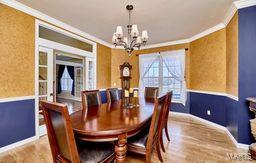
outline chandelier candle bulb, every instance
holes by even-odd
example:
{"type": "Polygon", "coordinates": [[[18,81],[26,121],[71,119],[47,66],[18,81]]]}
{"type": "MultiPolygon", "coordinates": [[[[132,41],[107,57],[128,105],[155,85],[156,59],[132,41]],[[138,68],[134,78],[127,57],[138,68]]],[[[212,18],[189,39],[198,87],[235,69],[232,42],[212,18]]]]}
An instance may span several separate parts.
{"type": "Polygon", "coordinates": [[[117,26],[116,33],[117,37],[119,38],[123,37],[123,33],[122,26],[117,26]]]}
{"type": "Polygon", "coordinates": [[[132,25],[131,36],[135,38],[138,37],[139,33],[137,25],[132,25]]]}
{"type": "Polygon", "coordinates": [[[143,30],[142,33],[142,38],[143,40],[147,40],[148,38],[148,34],[146,30],[143,30]]]}
{"type": "Polygon", "coordinates": [[[133,88],[130,88],[129,91],[131,93],[133,93],[133,88]]]}

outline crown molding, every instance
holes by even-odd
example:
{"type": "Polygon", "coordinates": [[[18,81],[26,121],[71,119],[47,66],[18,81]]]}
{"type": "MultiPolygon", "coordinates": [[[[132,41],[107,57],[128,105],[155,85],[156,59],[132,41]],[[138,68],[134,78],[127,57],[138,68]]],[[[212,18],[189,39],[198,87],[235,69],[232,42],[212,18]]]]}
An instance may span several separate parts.
{"type": "Polygon", "coordinates": [[[238,0],[240,1],[235,1],[234,4],[238,10],[239,9],[244,8],[256,5],[256,0],[238,0]]]}
{"type": "Polygon", "coordinates": [[[222,22],[223,22],[223,23],[226,27],[231,20],[237,11],[237,8],[235,4],[233,2],[226,14],[222,22]]]}
{"type": "MultiPolygon", "coordinates": [[[[141,50],[146,49],[148,49],[160,47],[176,45],[189,43],[201,38],[205,36],[215,32],[221,29],[225,28],[225,24],[221,23],[215,26],[204,31],[191,37],[191,38],[180,40],[172,41],[168,42],[164,42],[156,44],[153,44],[147,45],[143,47],[141,47],[141,50]]],[[[112,44],[111,48],[116,49],[125,49],[121,47],[116,47],[113,45],[112,44]]]]}
{"type": "Polygon", "coordinates": [[[180,44],[184,44],[189,43],[189,39],[184,39],[182,40],[178,40],[174,41],[166,42],[155,44],[147,45],[143,47],[141,47],[142,50],[145,49],[155,48],[159,47],[168,46],[180,44]]]}
{"type": "MultiPolygon", "coordinates": [[[[52,24],[53,24],[64,29],[76,34],[90,40],[101,44],[113,49],[125,49],[121,47],[116,47],[112,44],[98,38],[69,25],[63,22],[49,16],[45,14],[27,6],[21,3],[14,0],[0,0],[0,3],[2,3],[6,5],[21,11],[52,24]]],[[[147,49],[159,47],[175,45],[189,43],[205,36],[217,31],[226,27],[226,26],[230,21],[238,9],[256,5],[256,0],[238,0],[240,1],[235,1],[230,7],[225,17],[222,22],[213,27],[206,30],[187,39],[159,43],[155,44],[147,45],[145,47],[141,47],[141,49],[147,49]]]]}
{"type": "MultiPolygon", "coordinates": [[[[226,27],[225,26],[223,23],[221,23],[217,25],[202,32],[191,37],[191,38],[180,40],[173,41],[160,43],[156,44],[153,44],[147,45],[143,47],[141,47],[141,50],[146,49],[148,49],[160,47],[176,45],[189,43],[194,41],[205,36],[217,31],[226,27]]],[[[117,49],[123,49],[125,48],[117,47],[116,47],[112,45],[112,47],[110,48],[117,49]]]]}
{"type": "MultiPolygon", "coordinates": [[[[204,31],[191,37],[191,38],[181,40],[166,42],[156,44],[146,45],[145,47],[141,47],[142,50],[145,49],[155,48],[160,47],[169,46],[173,45],[184,44],[192,42],[205,36],[215,32],[226,27],[225,26],[223,23],[220,23],[215,26],[204,31]]],[[[121,49],[120,47],[119,49],[121,49]]]]}
{"type": "Polygon", "coordinates": [[[200,33],[195,35],[189,39],[190,41],[191,42],[192,42],[198,39],[210,34],[215,32],[226,27],[225,26],[223,23],[221,23],[216,25],[215,26],[204,31],[200,33]]]}
{"type": "Polygon", "coordinates": [[[16,9],[23,12],[33,16],[37,18],[45,21],[52,24],[62,28],[80,36],[90,40],[104,45],[110,47],[113,45],[109,43],[96,37],[91,35],[76,28],[61,21],[47,15],[39,11],[25,5],[21,3],[14,0],[0,0],[0,3],[4,4],[8,6],[16,9]]]}

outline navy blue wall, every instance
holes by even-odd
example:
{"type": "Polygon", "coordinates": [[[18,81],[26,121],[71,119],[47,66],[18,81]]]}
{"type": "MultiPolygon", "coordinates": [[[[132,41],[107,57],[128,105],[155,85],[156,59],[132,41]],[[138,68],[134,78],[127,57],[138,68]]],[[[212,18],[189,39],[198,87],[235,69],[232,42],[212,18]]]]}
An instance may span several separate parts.
{"type": "Polygon", "coordinates": [[[187,100],[185,106],[183,104],[179,103],[172,103],[170,107],[170,111],[177,112],[186,113],[190,113],[190,92],[188,92],[187,95],[187,100]]]}
{"type": "MultiPolygon", "coordinates": [[[[107,103],[107,97],[106,90],[101,90],[100,92],[101,96],[101,100],[103,104],[106,103],[107,103]]],[[[122,97],[122,90],[119,90],[118,93],[119,93],[119,97],[122,97]]]]}
{"type": "Polygon", "coordinates": [[[226,126],[227,122],[226,121],[226,110],[225,103],[226,97],[224,96],[215,95],[205,94],[200,93],[190,92],[190,114],[194,115],[196,116],[210,121],[221,125],[224,126],[226,126]],[[211,112],[211,115],[207,115],[207,112],[208,108],[211,112]]]}
{"type": "Polygon", "coordinates": [[[20,141],[30,137],[35,136],[35,112],[34,100],[30,100],[16,101],[12,102],[8,102],[0,103],[0,147],[1,147],[20,141]]]}
{"type": "Polygon", "coordinates": [[[248,104],[245,99],[250,96],[256,96],[256,63],[255,65],[256,59],[256,6],[246,8],[242,9],[239,9],[238,13],[239,19],[239,76],[239,92],[238,115],[238,141],[241,143],[251,143],[253,140],[252,134],[250,133],[250,129],[249,120],[254,117],[248,108],[248,104]]]}
{"type": "Polygon", "coordinates": [[[237,120],[238,114],[238,101],[235,100],[227,97],[226,100],[226,107],[227,123],[227,128],[229,131],[233,136],[237,141],[238,139],[238,118],[237,120]]]}
{"type": "Polygon", "coordinates": [[[106,103],[107,103],[107,95],[105,89],[104,91],[100,91],[101,96],[101,100],[103,104],[106,103]]]}

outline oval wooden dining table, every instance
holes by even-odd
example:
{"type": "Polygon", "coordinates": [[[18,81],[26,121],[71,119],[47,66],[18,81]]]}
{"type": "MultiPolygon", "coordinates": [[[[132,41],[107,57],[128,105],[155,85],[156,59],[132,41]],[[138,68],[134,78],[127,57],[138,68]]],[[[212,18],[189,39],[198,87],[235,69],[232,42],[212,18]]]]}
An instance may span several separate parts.
{"type": "Polygon", "coordinates": [[[116,162],[124,162],[126,157],[127,148],[126,143],[128,138],[135,135],[139,132],[149,123],[153,113],[154,107],[154,103],[146,100],[143,98],[134,98],[132,103],[138,105],[128,109],[123,106],[124,101],[120,100],[112,103],[101,104],[100,106],[89,107],[87,113],[84,115],[82,115],[82,110],[76,112],[70,115],[71,117],[71,121],[74,132],[77,138],[81,140],[96,142],[103,142],[114,141],[116,142],[115,146],[116,162]]]}

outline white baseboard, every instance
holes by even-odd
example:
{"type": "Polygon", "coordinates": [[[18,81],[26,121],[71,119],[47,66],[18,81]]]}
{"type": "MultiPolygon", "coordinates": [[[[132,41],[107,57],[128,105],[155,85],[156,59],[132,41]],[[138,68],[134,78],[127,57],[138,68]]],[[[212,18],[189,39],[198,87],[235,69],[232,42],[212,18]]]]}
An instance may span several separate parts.
{"type": "Polygon", "coordinates": [[[226,127],[220,125],[210,121],[204,119],[196,116],[195,115],[191,115],[190,113],[190,117],[191,117],[198,120],[199,121],[211,126],[217,128],[221,130],[226,130],[226,127]]]}
{"type": "Polygon", "coordinates": [[[47,130],[46,125],[43,125],[39,126],[39,135],[40,137],[46,135],[47,134],[47,130]]]}
{"type": "Polygon", "coordinates": [[[211,122],[202,118],[196,116],[188,113],[182,113],[170,111],[172,112],[168,115],[170,116],[171,115],[180,116],[184,116],[192,118],[197,120],[201,122],[216,128],[221,130],[224,131],[225,131],[225,133],[229,136],[231,140],[237,148],[248,150],[249,149],[249,145],[240,143],[239,144],[236,140],[226,127],[220,125],[213,122],[211,122]]]}
{"type": "Polygon", "coordinates": [[[226,133],[230,138],[234,145],[238,147],[238,144],[236,140],[233,136],[229,131],[227,128],[225,131],[226,133]]]}
{"type": "Polygon", "coordinates": [[[28,138],[12,144],[5,146],[1,148],[0,149],[0,153],[6,152],[7,151],[18,147],[31,142],[36,141],[34,140],[39,139],[35,136],[28,138]]]}
{"type": "Polygon", "coordinates": [[[240,143],[237,143],[237,148],[249,150],[249,145],[240,143]]]}
{"type": "Polygon", "coordinates": [[[170,111],[169,117],[170,115],[181,116],[190,116],[190,114],[189,113],[185,113],[177,112],[170,111]]]}

